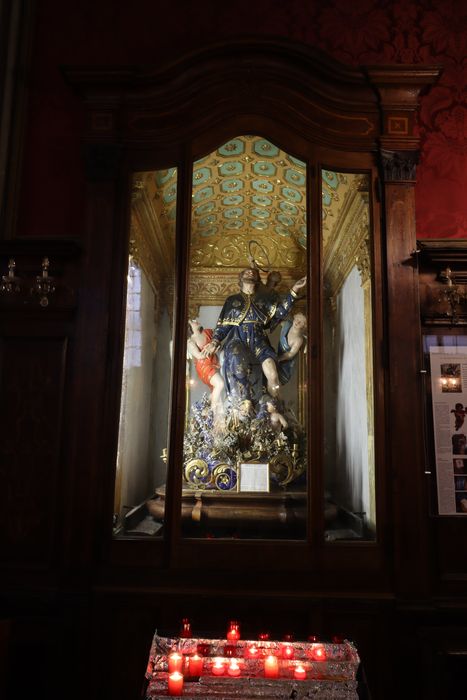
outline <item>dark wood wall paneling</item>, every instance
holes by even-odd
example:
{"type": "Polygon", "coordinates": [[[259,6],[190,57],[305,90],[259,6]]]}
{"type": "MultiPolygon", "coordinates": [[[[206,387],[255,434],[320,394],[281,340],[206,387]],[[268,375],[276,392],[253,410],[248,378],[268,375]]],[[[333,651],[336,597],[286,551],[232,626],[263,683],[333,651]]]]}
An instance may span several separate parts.
{"type": "Polygon", "coordinates": [[[79,258],[79,248],[74,242],[45,240],[19,241],[0,241],[1,276],[7,276],[9,259],[15,259],[19,291],[0,292],[0,329],[1,335],[0,358],[0,477],[2,484],[0,495],[0,544],[3,562],[12,575],[15,566],[21,570],[35,570],[37,575],[47,576],[61,557],[65,487],[68,478],[66,444],[67,427],[65,417],[69,413],[70,355],[73,351],[74,326],[77,304],[77,284],[76,263],[79,258]],[[38,277],[42,277],[42,260],[48,256],[51,264],[50,271],[56,289],[48,298],[48,306],[41,306],[41,295],[33,291],[38,277]]]}

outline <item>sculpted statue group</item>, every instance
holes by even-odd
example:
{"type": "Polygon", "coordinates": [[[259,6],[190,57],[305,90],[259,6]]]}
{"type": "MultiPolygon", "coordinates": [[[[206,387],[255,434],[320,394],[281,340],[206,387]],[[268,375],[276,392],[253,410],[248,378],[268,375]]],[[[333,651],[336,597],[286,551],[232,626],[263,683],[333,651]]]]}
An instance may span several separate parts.
{"type": "Polygon", "coordinates": [[[224,304],[214,331],[202,328],[197,320],[191,321],[192,336],[189,341],[189,348],[196,360],[197,371],[201,379],[212,388],[212,406],[217,417],[222,414],[222,392],[224,387],[228,397],[236,404],[247,400],[257,405],[265,391],[272,398],[279,398],[281,383],[285,384],[291,377],[293,360],[303,344],[303,337],[306,330],[306,317],[297,313],[293,319],[284,324],[278,349],[273,349],[268,335],[289,316],[300,292],[306,285],[306,278],[299,279],[287,294],[280,298],[274,287],[280,279],[280,273],[270,273],[267,284],[262,283],[258,269],[249,267],[239,274],[239,293],[229,296],[224,304]],[[224,359],[222,377],[217,353],[222,348],[224,352],[224,359]],[[273,283],[269,280],[274,274],[273,283]]]}
{"type": "Polygon", "coordinates": [[[279,272],[270,272],[264,284],[257,267],[248,267],[239,274],[239,292],[226,298],[214,330],[203,328],[198,319],[191,320],[188,347],[199,377],[210,390],[210,398],[200,405],[192,407],[193,416],[188,427],[185,443],[185,458],[213,464],[220,459],[227,463],[245,459],[268,459],[280,450],[296,454],[300,430],[295,417],[285,407],[281,397],[281,387],[291,379],[296,358],[300,350],[305,348],[306,318],[302,312],[292,313],[296,302],[306,285],[306,278],[299,279],[287,293],[280,295],[276,288],[282,279],[279,272]],[[277,349],[271,345],[270,335],[282,323],[277,349]],[[219,357],[222,350],[223,356],[222,367],[219,357]]]}

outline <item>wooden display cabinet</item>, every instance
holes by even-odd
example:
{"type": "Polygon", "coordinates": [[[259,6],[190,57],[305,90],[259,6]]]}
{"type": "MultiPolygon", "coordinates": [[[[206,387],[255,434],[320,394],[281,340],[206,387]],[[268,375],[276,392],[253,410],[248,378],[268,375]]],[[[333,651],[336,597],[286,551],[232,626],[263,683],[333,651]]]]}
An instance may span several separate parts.
{"type": "MultiPolygon", "coordinates": [[[[370,587],[390,595],[395,568],[399,591],[418,587],[419,572],[426,558],[426,544],[415,540],[414,518],[423,518],[423,500],[418,480],[402,469],[396,497],[389,475],[401,473],[400,462],[419,463],[422,448],[420,410],[416,388],[406,376],[416,376],[418,356],[405,348],[416,347],[418,303],[414,268],[406,263],[416,245],[413,191],[418,142],[413,127],[418,95],[436,79],[438,68],[401,66],[346,68],[311,50],[274,40],[244,41],[199,51],[160,71],[67,69],[66,78],[85,99],[87,111],[86,145],[88,182],[88,239],[90,250],[84,316],[89,321],[89,347],[104,343],[108,346],[107,366],[100,385],[106,408],[104,424],[90,469],[101,484],[102,502],[99,510],[107,537],[102,562],[130,561],[132,542],[111,541],[112,508],[120,405],[129,221],[137,209],[141,221],[141,195],[150,200],[152,194],[135,174],[176,170],[176,206],[173,248],[154,247],[153,258],[173,261],[173,273],[167,293],[173,301],[173,349],[163,535],[135,546],[146,562],[172,570],[194,568],[198,582],[229,566],[275,568],[274,534],[260,542],[182,537],[182,482],[184,414],[186,403],[185,370],[186,329],[190,311],[190,242],[193,163],[241,134],[258,135],[306,165],[307,248],[302,271],[308,275],[308,349],[306,364],[309,390],[306,395],[306,428],[309,436],[304,537],[289,539],[282,567],[305,571],[311,586],[336,586],[336,572],[345,570],[345,585],[370,587]],[[322,173],[364,177],[367,228],[366,261],[353,250],[363,280],[363,268],[371,272],[368,286],[370,342],[366,352],[372,378],[368,394],[371,407],[371,444],[373,464],[369,475],[371,495],[365,509],[372,511],[373,536],[367,539],[326,541],[324,449],[328,381],[323,379],[328,351],[324,337],[329,310],[324,301],[323,284],[331,285],[327,250],[323,250],[322,173]],[[109,327],[97,327],[94,299],[100,299],[109,313],[109,327]],[[413,421],[409,427],[399,410],[402,385],[413,421]],[[95,261],[106,261],[105,274],[100,273],[95,261]],[[390,553],[394,542],[400,543],[393,561],[390,553]],[[409,490],[410,504],[403,497],[409,490]]],[[[336,238],[334,244],[337,270],[348,264],[336,238]]]]}

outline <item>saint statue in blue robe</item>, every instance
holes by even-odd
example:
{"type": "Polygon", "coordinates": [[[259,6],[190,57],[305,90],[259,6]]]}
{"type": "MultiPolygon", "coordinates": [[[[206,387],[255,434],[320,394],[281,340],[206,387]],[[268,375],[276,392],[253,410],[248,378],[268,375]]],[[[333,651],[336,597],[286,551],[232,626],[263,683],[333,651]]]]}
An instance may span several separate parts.
{"type": "Polygon", "coordinates": [[[298,292],[306,283],[306,278],[300,279],[282,299],[274,289],[270,289],[261,283],[258,269],[248,268],[239,274],[240,293],[229,296],[225,301],[213,334],[212,343],[205,347],[206,356],[215,352],[221,345],[224,352],[224,360],[223,373],[227,394],[237,399],[258,402],[263,392],[263,384],[266,383],[267,392],[272,396],[277,396],[280,388],[277,363],[277,355],[269,340],[269,333],[283,320],[287,318],[298,296],[298,292]]]}

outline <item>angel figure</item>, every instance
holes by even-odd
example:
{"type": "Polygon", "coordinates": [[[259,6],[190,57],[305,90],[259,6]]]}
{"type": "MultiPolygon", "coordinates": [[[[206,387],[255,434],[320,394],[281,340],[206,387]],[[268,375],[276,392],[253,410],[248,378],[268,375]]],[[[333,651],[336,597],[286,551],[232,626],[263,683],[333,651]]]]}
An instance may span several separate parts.
{"type": "Polygon", "coordinates": [[[273,430],[278,433],[288,428],[288,423],[287,421],[281,412],[281,405],[282,403],[278,398],[265,394],[260,401],[260,410],[258,414],[258,418],[268,418],[273,430]]]}
{"type": "Polygon", "coordinates": [[[281,384],[286,384],[291,378],[295,363],[296,356],[304,345],[307,325],[307,321],[306,317],[303,313],[299,312],[294,315],[293,320],[287,320],[283,325],[278,345],[278,373],[281,384]]]}
{"type": "Polygon", "coordinates": [[[193,357],[196,371],[199,377],[211,390],[211,406],[214,416],[215,421],[222,415],[223,411],[222,394],[224,387],[224,381],[220,372],[220,363],[216,353],[206,357],[202,352],[206,345],[212,342],[213,329],[204,329],[197,318],[189,321],[189,326],[191,334],[188,340],[187,344],[190,355],[193,357]]]}

